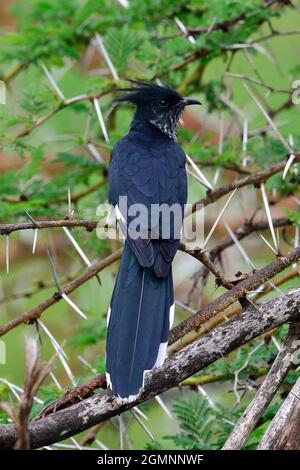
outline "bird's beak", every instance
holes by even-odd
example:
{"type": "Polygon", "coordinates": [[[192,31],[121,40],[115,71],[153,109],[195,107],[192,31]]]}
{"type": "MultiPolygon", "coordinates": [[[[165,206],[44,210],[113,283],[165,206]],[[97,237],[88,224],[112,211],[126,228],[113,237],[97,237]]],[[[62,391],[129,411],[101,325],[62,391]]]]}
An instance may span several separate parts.
{"type": "Polygon", "coordinates": [[[195,99],[187,97],[183,97],[180,103],[183,107],[191,105],[200,105],[203,104],[199,101],[195,99]]]}

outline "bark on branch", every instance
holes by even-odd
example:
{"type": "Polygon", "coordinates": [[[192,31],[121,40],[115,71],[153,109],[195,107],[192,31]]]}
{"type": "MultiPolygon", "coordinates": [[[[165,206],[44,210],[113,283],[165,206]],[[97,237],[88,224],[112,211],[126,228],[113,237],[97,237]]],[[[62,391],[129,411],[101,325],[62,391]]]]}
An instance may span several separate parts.
{"type": "MultiPolygon", "coordinates": [[[[255,308],[251,306],[244,310],[237,318],[231,319],[183,350],[167,359],[163,367],[151,371],[146,378],[144,391],[140,398],[129,404],[123,404],[114,399],[107,393],[97,394],[70,407],[39,420],[32,422],[29,426],[30,437],[33,449],[65,439],[123,412],[175,386],[187,378],[231,351],[244,344],[263,333],[286,322],[297,320],[300,314],[300,289],[298,288],[283,294],[276,299],[264,303],[255,308]]],[[[16,439],[16,431],[14,425],[1,425],[0,430],[0,449],[12,449],[16,439]]]]}
{"type": "Polygon", "coordinates": [[[282,450],[280,449],[298,450],[300,445],[300,377],[298,379],[282,405],[273,419],[263,437],[258,447],[258,450],[282,450]]]}
{"type": "Polygon", "coordinates": [[[257,424],[262,414],[270,403],[293,363],[294,354],[299,350],[300,336],[300,324],[298,323],[291,324],[285,341],[272,366],[266,378],[253,399],[235,426],[224,446],[222,450],[240,450],[247,437],[257,424]]]}

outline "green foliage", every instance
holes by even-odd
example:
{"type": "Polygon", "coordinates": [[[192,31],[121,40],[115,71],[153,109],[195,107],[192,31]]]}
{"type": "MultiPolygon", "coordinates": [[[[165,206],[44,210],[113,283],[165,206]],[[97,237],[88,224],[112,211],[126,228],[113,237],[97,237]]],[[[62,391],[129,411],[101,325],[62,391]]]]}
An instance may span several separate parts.
{"type": "Polygon", "coordinates": [[[121,72],[126,72],[128,62],[141,43],[141,37],[135,32],[129,29],[127,25],[126,25],[119,29],[112,29],[108,30],[105,43],[108,51],[116,68],[121,72]]]}
{"type": "Polygon", "coordinates": [[[105,321],[100,326],[98,317],[95,319],[86,321],[83,325],[81,325],[79,329],[79,333],[71,340],[71,344],[83,348],[87,346],[100,343],[100,340],[105,338],[106,330],[105,321]]]}
{"type": "Polygon", "coordinates": [[[298,209],[296,210],[287,210],[287,214],[289,219],[290,219],[292,223],[298,227],[300,227],[300,210],[298,209]]]}
{"type": "MultiPolygon", "coordinates": [[[[107,167],[112,146],[127,131],[134,109],[125,105],[115,108],[113,104],[114,94],[111,90],[128,85],[127,78],[159,79],[178,89],[182,94],[199,96],[211,118],[212,126],[197,131],[184,129],[179,130],[179,140],[183,147],[212,181],[216,171],[224,169],[224,185],[235,178],[246,177],[242,170],[254,173],[288,159],[286,149],[273,132],[258,130],[267,123],[238,81],[229,86],[224,74],[232,60],[232,71],[241,73],[247,70],[252,77],[265,79],[270,85],[290,89],[289,75],[282,78],[275,68],[272,76],[261,64],[262,56],[269,61],[270,52],[260,37],[269,33],[271,24],[276,26],[286,11],[282,4],[269,8],[260,0],[130,0],[130,8],[124,8],[115,0],[14,0],[12,10],[17,23],[15,28],[3,29],[0,36],[0,79],[7,81],[8,106],[0,106],[0,147],[9,168],[0,174],[0,223],[28,221],[25,211],[35,218],[65,218],[68,213],[67,193],[70,187],[76,217],[96,219],[96,206],[107,199],[107,167]],[[91,48],[96,32],[100,35],[121,81],[115,82],[98,48],[91,48]],[[111,141],[105,143],[96,113],[92,107],[94,94],[106,93],[98,98],[111,141]],[[63,103],[45,75],[42,65],[46,66],[65,97],[84,96],[73,104],[63,103]],[[242,145],[243,121],[241,110],[249,119],[249,135],[246,151],[242,145]],[[192,42],[183,34],[174,20],[175,15],[192,31],[192,42]],[[221,151],[218,140],[221,112],[227,124],[221,151]],[[234,48],[256,38],[260,46],[238,50],[234,48]],[[93,156],[88,144],[94,145],[103,160],[101,164],[93,156]],[[226,96],[233,105],[233,109],[220,98],[226,96]],[[245,157],[249,158],[250,166],[243,167],[245,157]],[[247,61],[257,64],[257,70],[251,65],[247,61]],[[228,179],[225,173],[229,169],[231,173],[228,179]]],[[[197,375],[218,373],[225,378],[218,385],[225,388],[229,384],[230,393],[223,393],[224,404],[212,408],[206,399],[194,391],[187,399],[175,399],[174,410],[181,431],[164,439],[146,444],[149,450],[166,449],[168,440],[180,449],[219,449],[252,396],[248,394],[239,406],[232,403],[234,374],[240,369],[239,380],[249,386],[258,372],[269,367],[278,352],[274,343],[266,340],[262,346],[249,356],[258,343],[254,341],[216,362],[197,375]]],[[[105,299],[103,305],[85,309],[91,318],[81,325],[66,345],[72,349],[90,353],[97,348],[92,365],[100,372],[104,371],[104,356],[105,320],[101,315],[105,299]]],[[[283,181],[282,172],[267,180],[266,188],[280,198],[292,196],[299,200],[300,164],[294,163],[283,181]]],[[[96,238],[96,234],[77,229],[71,233],[91,259],[109,254],[116,246],[96,238]]],[[[245,448],[255,449],[266,427],[283,401],[279,394],[262,417],[260,425],[251,433],[245,448]]],[[[299,129],[291,130],[296,110],[286,106],[283,119],[287,118],[280,130],[286,139],[291,134],[295,151],[299,150],[300,140],[299,129]]],[[[255,91],[268,112],[281,106],[289,95],[265,94],[266,90],[255,85],[255,91]]],[[[48,404],[62,393],[53,385],[44,385],[38,395],[48,404]]],[[[296,207],[286,212],[294,226],[300,226],[300,212],[296,207]]],[[[286,391],[294,384],[299,374],[293,369],[283,383],[286,391]]],[[[0,383],[0,401],[10,401],[10,391],[0,383]]],[[[285,326],[275,333],[276,340],[282,342],[286,333],[285,326]]],[[[67,254],[69,262],[79,261],[72,247],[67,254]]],[[[300,69],[294,64],[290,72],[296,79],[300,69]]],[[[0,422],[8,422],[7,414],[0,410],[0,422]]],[[[35,403],[32,416],[41,411],[41,405],[35,403]]],[[[197,186],[195,191],[199,198],[206,190],[197,186]]],[[[273,116],[275,123],[282,121],[280,113],[273,116]]],[[[89,367],[79,370],[91,375],[89,367]]]]}
{"type": "Polygon", "coordinates": [[[206,398],[196,393],[191,393],[187,400],[177,399],[173,406],[173,410],[179,422],[181,433],[171,436],[166,436],[166,439],[171,439],[179,448],[192,450],[201,449],[212,449],[216,448],[216,443],[220,428],[216,422],[217,414],[210,406],[206,398]]]}

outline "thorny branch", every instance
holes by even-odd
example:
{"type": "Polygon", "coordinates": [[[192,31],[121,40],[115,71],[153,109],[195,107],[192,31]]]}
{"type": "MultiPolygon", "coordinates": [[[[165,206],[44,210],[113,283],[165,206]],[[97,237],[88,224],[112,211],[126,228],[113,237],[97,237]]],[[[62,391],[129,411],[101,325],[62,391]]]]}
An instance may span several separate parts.
{"type": "MultiPolygon", "coordinates": [[[[146,378],[144,393],[135,401],[128,404],[121,403],[111,397],[108,393],[98,394],[82,401],[66,409],[31,423],[29,427],[30,437],[33,449],[65,439],[123,412],[149,399],[178,384],[187,378],[238,347],[265,332],[288,321],[295,320],[299,317],[300,309],[300,289],[295,289],[281,295],[277,298],[260,305],[255,309],[248,307],[241,315],[225,323],[183,350],[169,358],[162,367],[152,370],[146,378]]],[[[8,449],[13,447],[16,439],[16,431],[14,425],[1,425],[0,430],[0,448],[8,449]]]]}
{"type": "Polygon", "coordinates": [[[295,353],[299,351],[300,327],[300,323],[291,323],[286,339],[271,368],[266,378],[253,399],[233,429],[222,450],[237,450],[241,448],[247,437],[258,422],[262,414],[266,409],[283,381],[293,363],[295,353]]]}
{"type": "MultiPolygon", "coordinates": [[[[141,401],[148,399],[182,380],[214,360],[213,353],[208,351],[211,346],[222,354],[234,349],[261,332],[290,320],[299,312],[299,291],[293,291],[297,299],[289,299],[290,304],[286,304],[285,294],[279,298],[288,312],[281,312],[282,304],[277,305],[280,314],[266,325],[259,325],[255,316],[266,308],[266,314],[276,311],[270,303],[249,307],[238,317],[218,327],[212,332],[169,359],[167,364],[160,370],[152,372],[141,401]],[[255,323],[247,333],[242,329],[252,319],[255,323]],[[231,326],[238,326],[241,330],[235,332],[236,336],[227,329],[231,326]],[[207,356],[201,361],[202,352],[207,352],[207,356]],[[227,338],[229,343],[222,346],[222,341],[227,338]],[[169,376],[166,368],[169,363],[169,376]],[[293,307],[292,312],[288,307],[293,307]]],[[[70,428],[66,437],[89,427],[125,410],[125,408],[115,403],[107,396],[96,396],[67,410],[65,415],[55,412],[78,402],[91,395],[96,388],[105,387],[105,377],[101,375],[72,390],[44,411],[42,417],[49,413],[54,413],[54,420],[41,419],[30,426],[30,433],[33,437],[33,446],[38,447],[52,441],[62,440],[61,434],[55,435],[62,427],[65,419],[70,428]],[[48,426],[51,432],[47,438],[48,426]]],[[[233,243],[229,238],[210,251],[209,256],[199,250],[189,250],[183,246],[181,248],[202,262],[205,270],[213,273],[218,284],[230,290],[172,330],[170,336],[170,344],[174,343],[184,335],[194,329],[198,329],[207,319],[214,318],[237,300],[244,299],[247,291],[252,290],[284,269],[300,257],[300,249],[296,248],[264,268],[248,275],[245,279],[233,282],[226,280],[220,271],[214,266],[213,261],[218,258],[221,252],[233,243]]],[[[61,294],[72,292],[107,266],[120,258],[121,250],[94,264],[85,273],[66,285],[64,289],[31,310],[0,327],[0,336],[22,323],[30,323],[39,318],[44,311],[61,299],[61,294]]],[[[251,184],[258,185],[285,168],[286,160],[265,170],[252,174],[245,168],[233,168],[236,172],[247,176],[219,189],[207,193],[205,197],[193,205],[194,211],[197,204],[209,205],[234,189],[243,187],[251,184]]],[[[15,231],[21,230],[60,227],[83,227],[90,231],[99,226],[99,222],[84,220],[66,220],[57,221],[40,221],[33,223],[0,224],[0,234],[8,235],[15,231]]],[[[113,91],[113,89],[96,94],[87,94],[61,101],[52,111],[38,119],[29,127],[24,128],[17,134],[17,138],[25,137],[56,114],[67,107],[82,101],[93,101],[113,91]]],[[[244,20],[243,14],[221,23],[214,23],[208,28],[191,28],[186,31],[191,35],[208,34],[214,30],[227,31],[244,20]]],[[[179,70],[194,61],[209,54],[209,50],[201,48],[187,55],[182,62],[171,66],[171,70],[179,70]]],[[[238,240],[255,231],[261,231],[268,227],[267,222],[255,223],[247,223],[235,232],[238,240]]],[[[16,434],[12,426],[0,427],[0,443],[5,447],[15,442],[16,434]]],[[[270,34],[244,44],[250,47],[256,43],[278,35],[299,34],[299,30],[283,32],[277,31],[272,28],[270,34]]],[[[239,78],[250,81],[257,85],[265,87],[271,91],[286,93],[288,91],[275,88],[257,80],[231,74],[232,78],[239,78]]],[[[290,96],[283,104],[269,112],[271,118],[292,105],[290,96]]],[[[9,81],[27,65],[19,64],[5,77],[5,81],[9,81]]],[[[274,227],[283,227],[291,224],[288,219],[273,220],[274,227]]],[[[265,7],[284,4],[285,2],[273,0],[265,2],[265,7]]],[[[296,153],[294,162],[300,162],[300,154],[296,153]]],[[[270,436],[274,427],[278,436],[278,429],[274,424],[270,436]]],[[[271,439],[268,435],[264,440],[271,439]]],[[[227,49],[225,44],[222,49],[227,49]]]]}
{"type": "Polygon", "coordinates": [[[258,447],[258,450],[285,450],[283,449],[292,450],[298,450],[300,443],[300,377],[297,381],[268,427],[258,447]]]}
{"type": "MultiPolygon", "coordinates": [[[[231,192],[236,188],[241,188],[250,185],[250,184],[257,185],[265,181],[272,176],[284,170],[286,164],[286,160],[283,161],[271,166],[270,167],[255,174],[236,180],[228,185],[209,192],[206,196],[192,204],[191,208],[186,215],[197,210],[197,206],[206,206],[213,203],[220,198],[225,195],[231,192]]],[[[295,162],[300,162],[300,153],[295,153],[295,162]]]]}
{"type": "Polygon", "coordinates": [[[200,325],[221,311],[223,311],[236,301],[244,297],[249,290],[255,289],[272,277],[282,271],[300,258],[300,247],[297,247],[275,261],[254,273],[248,278],[240,282],[227,292],[223,294],[215,300],[199,311],[182,322],[171,330],[169,340],[169,344],[172,344],[183,336],[191,331],[200,327],[200,325]]]}
{"type": "Polygon", "coordinates": [[[75,290],[80,286],[93,277],[102,270],[109,265],[118,260],[121,256],[121,250],[118,251],[101,260],[93,265],[83,274],[69,283],[63,288],[61,292],[56,292],[50,297],[40,304],[27,312],[17,317],[1,327],[0,328],[0,336],[2,336],[6,333],[22,323],[31,323],[37,320],[41,315],[44,311],[56,303],[62,298],[62,294],[69,294],[75,290]]]}
{"type": "MultiPolygon", "coordinates": [[[[235,301],[244,296],[250,288],[251,282],[247,279],[233,288],[181,323],[171,330],[169,338],[169,345],[171,345],[183,337],[185,334],[194,329],[199,329],[202,324],[209,319],[214,317],[218,313],[223,312],[228,306],[232,305],[235,301]],[[232,290],[234,292],[232,296],[232,290]]],[[[47,407],[44,412],[46,414],[54,412],[62,407],[68,406],[90,395],[91,391],[97,388],[106,386],[105,374],[101,374],[84,384],[65,394],[65,396],[47,407]],[[87,391],[88,395],[85,394],[87,391]]],[[[253,284],[257,286],[261,284],[267,280],[268,276],[271,277],[284,269],[296,259],[300,258],[300,248],[290,251],[285,259],[278,259],[270,265],[258,271],[254,275],[253,284]]],[[[259,306],[255,307],[251,305],[252,310],[259,309],[259,306]]]]}

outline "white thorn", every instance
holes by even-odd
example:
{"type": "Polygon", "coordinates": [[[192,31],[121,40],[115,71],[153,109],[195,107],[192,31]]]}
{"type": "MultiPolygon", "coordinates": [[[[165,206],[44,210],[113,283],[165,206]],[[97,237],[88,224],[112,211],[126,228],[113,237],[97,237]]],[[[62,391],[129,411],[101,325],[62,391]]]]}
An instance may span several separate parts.
{"type": "Polygon", "coordinates": [[[225,221],[224,223],[225,227],[233,241],[248,265],[253,269],[255,269],[255,267],[253,263],[249,257],[245,250],[242,246],[238,239],[230,227],[225,221]]]}
{"type": "Polygon", "coordinates": [[[136,406],[132,408],[142,417],[147,421],[149,421],[149,418],[136,406]]]}
{"type": "Polygon", "coordinates": [[[20,391],[22,394],[22,390],[18,388],[11,383],[5,379],[0,378],[0,382],[1,382],[8,386],[10,390],[15,397],[18,401],[19,403],[20,399],[20,394],[18,392],[20,391]]]}
{"type": "Polygon", "coordinates": [[[6,256],[6,271],[7,275],[9,275],[10,265],[10,254],[9,245],[10,241],[9,239],[9,235],[6,235],[6,246],[5,250],[6,256]]]}
{"type": "Polygon", "coordinates": [[[102,156],[93,143],[90,142],[86,144],[87,147],[92,156],[93,156],[98,163],[103,164],[104,162],[103,158],[102,156]]]}
{"type": "Polygon", "coordinates": [[[32,254],[35,254],[36,247],[38,234],[38,228],[35,228],[34,230],[33,245],[32,250],[32,254]]]}
{"type": "Polygon", "coordinates": [[[60,360],[65,371],[73,386],[75,387],[76,385],[76,381],[74,376],[67,362],[64,357],[60,354],[58,354],[59,360],[60,360]]]}
{"type": "Polygon", "coordinates": [[[243,152],[245,152],[247,151],[248,137],[248,119],[246,118],[244,119],[243,132],[243,141],[242,148],[243,152]]]}
{"type": "Polygon", "coordinates": [[[66,227],[63,227],[63,229],[65,233],[69,239],[80,256],[88,267],[91,267],[92,264],[83,251],[75,239],[70,232],[66,227]]]}
{"type": "Polygon", "coordinates": [[[210,231],[203,244],[202,249],[205,249],[207,244],[215,230],[216,227],[224,213],[228,205],[231,200],[237,189],[238,188],[235,188],[227,200],[224,206],[220,212],[210,231]]]}
{"type": "Polygon", "coordinates": [[[125,8],[129,8],[129,1],[127,0],[118,0],[119,3],[125,8]]]}
{"type": "Polygon", "coordinates": [[[191,44],[195,44],[196,42],[195,38],[191,35],[190,36],[186,27],[183,23],[178,17],[174,17],[174,19],[177,25],[182,32],[186,37],[191,44]]]}
{"type": "Polygon", "coordinates": [[[47,68],[44,64],[41,64],[42,68],[45,74],[53,88],[56,93],[60,99],[64,102],[65,100],[65,98],[62,92],[59,88],[52,76],[47,68]]]}
{"type": "Polygon", "coordinates": [[[96,444],[103,450],[109,450],[109,448],[102,443],[99,439],[95,439],[96,444]]]}
{"type": "Polygon", "coordinates": [[[289,158],[288,159],[283,172],[283,177],[282,175],[283,180],[284,180],[288,172],[294,161],[296,157],[294,154],[290,154],[289,158]]]}
{"type": "Polygon", "coordinates": [[[114,80],[119,81],[119,77],[117,72],[113,64],[105,47],[103,41],[101,37],[97,32],[95,36],[95,37],[100,50],[112,75],[114,79],[114,80]]]}
{"type": "Polygon", "coordinates": [[[74,444],[75,448],[78,450],[83,450],[83,449],[75,439],[76,438],[72,437],[70,439],[74,444]]]}
{"type": "Polygon", "coordinates": [[[293,151],[289,144],[284,138],[277,127],[274,122],[256,97],[245,83],[243,83],[244,86],[258,107],[272,128],[284,147],[286,148],[289,154],[294,152],[293,151]]]}
{"type": "Polygon", "coordinates": [[[184,310],[185,310],[193,314],[194,314],[198,311],[194,309],[193,309],[187,305],[186,305],[183,303],[177,300],[175,302],[176,306],[177,305],[184,310]]]}
{"type": "Polygon", "coordinates": [[[211,188],[206,184],[205,183],[203,180],[187,167],[186,168],[186,172],[192,176],[194,178],[201,184],[206,188],[209,189],[211,188]]]}
{"type": "Polygon", "coordinates": [[[82,312],[79,308],[65,293],[61,293],[62,298],[79,314],[82,318],[87,319],[86,315],[82,312]]]}
{"type": "Polygon", "coordinates": [[[213,179],[213,183],[215,186],[219,178],[220,174],[220,168],[218,168],[215,173],[213,179]]]}
{"type": "Polygon", "coordinates": [[[220,114],[220,125],[219,136],[218,153],[219,155],[222,154],[223,150],[224,140],[224,114],[223,110],[220,114]]]}
{"type": "Polygon", "coordinates": [[[259,234],[262,239],[265,243],[271,250],[276,256],[277,254],[276,250],[272,247],[272,246],[265,238],[262,234],[259,234]]]}
{"type": "MultiPolygon", "coordinates": [[[[0,377],[0,382],[1,382],[7,385],[18,400],[19,400],[19,394],[23,393],[24,391],[22,388],[10,382],[6,379],[0,377]]],[[[39,398],[35,396],[34,395],[34,399],[37,403],[42,404],[45,402],[39,398]]]]}
{"type": "Polygon", "coordinates": [[[155,440],[153,435],[146,425],[145,424],[138,415],[134,409],[131,409],[132,413],[137,422],[139,423],[142,428],[146,433],[153,441],[155,440]]]}
{"type": "Polygon", "coordinates": [[[155,398],[156,400],[163,410],[167,415],[169,418],[173,419],[173,416],[169,409],[164,402],[161,397],[157,395],[156,397],[155,395],[155,398]]]}
{"type": "Polygon", "coordinates": [[[217,408],[214,402],[204,388],[200,385],[198,385],[197,388],[198,390],[207,401],[209,403],[210,407],[216,410],[217,408]]]}
{"type": "Polygon", "coordinates": [[[213,190],[213,187],[199,168],[195,163],[191,157],[187,154],[186,153],[186,158],[188,162],[190,165],[199,176],[199,178],[204,182],[202,183],[210,189],[213,190]]]}
{"type": "Polygon", "coordinates": [[[219,96],[220,100],[230,109],[240,117],[244,120],[246,116],[243,110],[240,108],[234,103],[224,94],[221,93],[219,96]]]}
{"type": "Polygon", "coordinates": [[[77,357],[80,361],[80,362],[86,366],[95,374],[97,374],[97,369],[92,366],[88,361],[81,356],[79,355],[77,355],[77,357]]]}
{"type": "Polygon", "coordinates": [[[271,339],[273,342],[278,351],[280,352],[281,350],[282,349],[280,344],[274,335],[273,336],[272,334],[271,339]]]}
{"type": "Polygon", "coordinates": [[[101,110],[99,102],[97,98],[94,98],[93,101],[94,105],[97,115],[104,138],[107,144],[108,142],[109,144],[109,138],[105,124],[103,116],[101,110]]]}
{"type": "Polygon", "coordinates": [[[278,247],[277,240],[275,234],[271,213],[268,200],[265,189],[264,183],[261,183],[261,190],[264,204],[267,217],[270,229],[276,252],[277,253],[279,252],[278,247]]]}
{"type": "Polygon", "coordinates": [[[71,195],[71,191],[69,186],[68,189],[68,213],[70,217],[72,213],[72,208],[71,195]]]}
{"type": "Polygon", "coordinates": [[[124,450],[124,439],[123,435],[125,431],[125,426],[121,415],[119,415],[118,418],[119,426],[119,430],[120,446],[120,450],[124,450]]]}
{"type": "Polygon", "coordinates": [[[59,353],[63,354],[63,355],[68,361],[68,357],[67,355],[61,347],[55,338],[43,322],[42,320],[38,319],[38,323],[44,331],[49,338],[55,350],[59,353]]]}
{"type": "Polygon", "coordinates": [[[53,372],[50,372],[50,375],[53,381],[58,389],[58,390],[63,391],[63,389],[61,385],[56,377],[53,372]]]}

